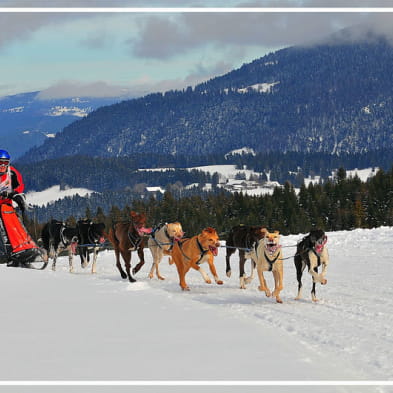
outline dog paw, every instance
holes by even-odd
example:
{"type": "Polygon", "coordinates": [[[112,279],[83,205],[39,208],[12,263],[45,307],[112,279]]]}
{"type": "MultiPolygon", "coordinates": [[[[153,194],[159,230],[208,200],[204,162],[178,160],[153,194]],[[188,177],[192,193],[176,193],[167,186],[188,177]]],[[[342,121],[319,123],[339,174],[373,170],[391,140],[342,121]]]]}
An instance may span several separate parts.
{"type": "Polygon", "coordinates": [[[210,279],[209,280],[205,280],[205,281],[207,284],[211,284],[212,282],[210,279]]]}
{"type": "Polygon", "coordinates": [[[190,289],[187,285],[187,287],[182,287],[182,290],[185,291],[190,291],[190,289]]]}
{"type": "Polygon", "coordinates": [[[223,283],[223,281],[219,280],[218,280],[215,282],[219,285],[222,285],[223,283]]]}
{"type": "Polygon", "coordinates": [[[260,286],[258,286],[258,290],[264,292],[265,292],[266,296],[269,297],[271,296],[271,294],[270,290],[264,287],[260,286]]]}
{"type": "Polygon", "coordinates": [[[327,279],[323,279],[321,282],[321,285],[326,285],[327,283],[327,279]]]}
{"type": "Polygon", "coordinates": [[[165,277],[159,275],[158,278],[160,280],[165,280],[165,277]]]}
{"type": "Polygon", "coordinates": [[[277,296],[276,301],[276,302],[282,304],[283,302],[280,297],[279,299],[277,296]]]}
{"type": "Polygon", "coordinates": [[[231,276],[231,270],[230,270],[226,272],[226,275],[229,279],[231,276]]]}

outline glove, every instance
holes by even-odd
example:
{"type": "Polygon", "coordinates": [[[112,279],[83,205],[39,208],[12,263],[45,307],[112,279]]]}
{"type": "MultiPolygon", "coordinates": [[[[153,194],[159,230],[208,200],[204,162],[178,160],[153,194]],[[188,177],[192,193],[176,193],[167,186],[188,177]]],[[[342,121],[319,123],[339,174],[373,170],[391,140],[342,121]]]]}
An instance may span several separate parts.
{"type": "Polygon", "coordinates": [[[17,194],[14,194],[14,196],[12,198],[17,204],[22,213],[26,211],[24,210],[31,210],[29,205],[27,204],[25,194],[21,193],[17,194]]]}
{"type": "Polygon", "coordinates": [[[1,197],[6,198],[12,198],[15,194],[15,192],[11,191],[10,191],[5,190],[1,192],[0,195],[1,197]]]}

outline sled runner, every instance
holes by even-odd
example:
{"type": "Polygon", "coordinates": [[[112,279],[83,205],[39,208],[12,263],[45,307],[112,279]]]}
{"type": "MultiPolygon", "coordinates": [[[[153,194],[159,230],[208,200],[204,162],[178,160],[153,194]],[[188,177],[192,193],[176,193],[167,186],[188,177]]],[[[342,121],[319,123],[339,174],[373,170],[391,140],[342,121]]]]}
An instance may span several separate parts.
{"type": "Polygon", "coordinates": [[[38,247],[26,230],[15,211],[14,207],[8,204],[0,204],[0,263],[6,263],[10,266],[17,267],[23,267],[43,270],[48,264],[48,259],[45,251],[38,247]]]}

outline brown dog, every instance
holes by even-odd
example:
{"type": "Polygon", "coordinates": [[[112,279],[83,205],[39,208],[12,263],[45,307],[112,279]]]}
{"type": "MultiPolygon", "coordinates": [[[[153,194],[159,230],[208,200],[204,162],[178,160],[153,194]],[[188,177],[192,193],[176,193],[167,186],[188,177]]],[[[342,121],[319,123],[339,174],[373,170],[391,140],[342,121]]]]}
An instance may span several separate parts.
{"type": "Polygon", "coordinates": [[[116,260],[116,265],[123,279],[128,278],[130,282],[136,282],[132,275],[137,273],[144,264],[144,249],[145,241],[144,236],[151,233],[151,228],[145,228],[146,220],[146,215],[143,213],[137,213],[131,210],[131,222],[119,222],[114,224],[107,236],[108,240],[113,244],[116,260]],[[132,270],[132,274],[131,273],[131,252],[136,250],[139,257],[139,262],[132,270]],[[121,265],[120,256],[121,255],[125,263],[125,273],[121,265]]]}
{"type": "Polygon", "coordinates": [[[191,267],[200,272],[206,283],[210,284],[211,281],[206,272],[201,268],[200,264],[204,262],[208,262],[210,270],[217,284],[221,285],[223,282],[218,277],[214,263],[214,258],[218,253],[218,247],[220,246],[218,234],[214,228],[208,227],[203,230],[200,234],[180,242],[176,242],[172,251],[172,259],[171,263],[175,263],[178,271],[180,283],[182,290],[190,290],[185,280],[185,276],[191,267]]]}
{"type": "Polygon", "coordinates": [[[184,235],[181,224],[178,221],[173,223],[168,223],[159,227],[154,231],[150,235],[148,242],[148,246],[151,252],[153,259],[153,263],[149,274],[149,278],[152,279],[154,275],[154,270],[156,271],[157,279],[164,280],[159,271],[159,264],[162,259],[164,255],[170,255],[173,248],[175,242],[180,241],[184,235]]]}
{"type": "Polygon", "coordinates": [[[266,232],[264,238],[259,240],[256,250],[252,250],[249,255],[256,262],[258,276],[260,284],[258,288],[260,291],[264,291],[267,297],[273,296],[279,304],[283,302],[280,297],[280,293],[283,288],[283,262],[281,246],[279,243],[280,239],[279,231],[275,231],[271,233],[266,232]],[[271,271],[274,277],[275,287],[272,294],[266,283],[263,273],[265,271],[271,271]]]}

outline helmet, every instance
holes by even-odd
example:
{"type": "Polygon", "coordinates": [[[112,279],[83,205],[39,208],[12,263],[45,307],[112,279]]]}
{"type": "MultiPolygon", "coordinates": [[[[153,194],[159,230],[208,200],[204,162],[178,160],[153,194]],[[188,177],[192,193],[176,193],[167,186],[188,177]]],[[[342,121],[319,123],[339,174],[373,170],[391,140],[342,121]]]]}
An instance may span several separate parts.
{"type": "Polygon", "coordinates": [[[4,150],[0,150],[0,174],[4,174],[7,170],[9,165],[10,157],[10,156],[8,152],[4,150]]]}
{"type": "Polygon", "coordinates": [[[6,160],[10,160],[11,158],[9,154],[6,150],[0,150],[0,159],[6,160]]]}

